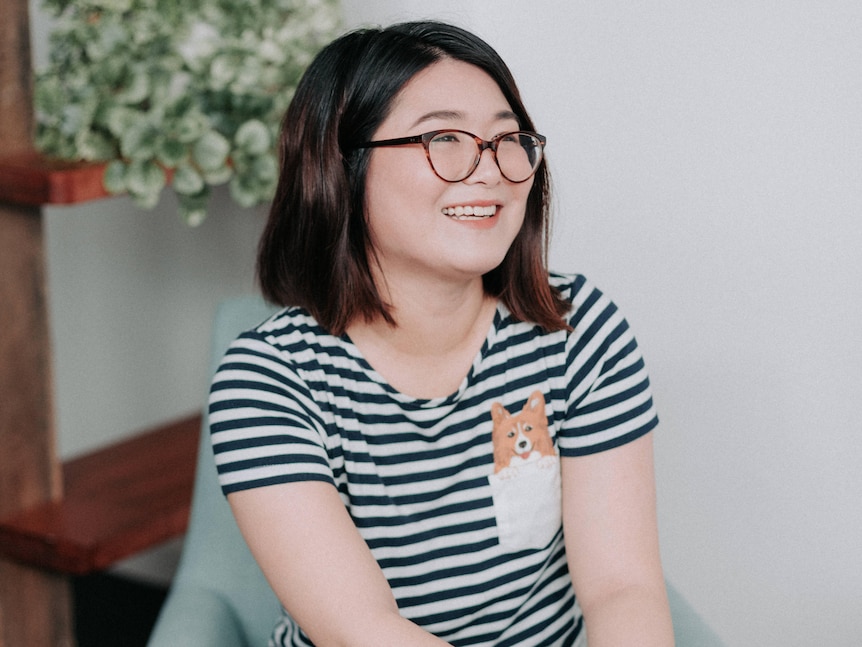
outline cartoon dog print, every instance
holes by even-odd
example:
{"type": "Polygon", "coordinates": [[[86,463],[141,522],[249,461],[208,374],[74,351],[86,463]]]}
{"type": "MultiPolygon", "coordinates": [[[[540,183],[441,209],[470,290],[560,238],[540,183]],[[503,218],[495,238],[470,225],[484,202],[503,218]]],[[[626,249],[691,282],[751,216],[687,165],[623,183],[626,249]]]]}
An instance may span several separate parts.
{"type": "Polygon", "coordinates": [[[547,418],[545,414],[545,400],[541,391],[534,391],[529,398],[520,413],[510,414],[498,401],[492,404],[491,412],[493,424],[492,438],[495,474],[508,467],[540,459],[545,456],[555,456],[556,452],[549,432],[547,418]]]}

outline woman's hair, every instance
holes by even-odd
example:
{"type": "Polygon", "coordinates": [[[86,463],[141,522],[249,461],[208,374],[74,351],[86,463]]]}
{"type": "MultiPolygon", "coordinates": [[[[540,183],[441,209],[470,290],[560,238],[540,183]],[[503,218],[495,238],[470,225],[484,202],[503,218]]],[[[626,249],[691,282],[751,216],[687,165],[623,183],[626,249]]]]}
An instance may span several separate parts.
{"type": "MultiPolygon", "coordinates": [[[[281,172],[269,216],[258,250],[257,273],[264,296],[273,303],[303,307],[330,333],[340,335],[357,316],[370,320],[378,316],[395,323],[373,280],[369,263],[371,251],[365,212],[365,185],[371,150],[355,147],[372,139],[402,88],[418,73],[439,60],[452,59],[478,66],[496,81],[523,129],[534,129],[509,69],[490,45],[463,29],[437,22],[411,22],[380,29],[362,29],[345,34],[325,47],[306,70],[283,120],[279,146],[281,172]]],[[[527,200],[525,220],[502,263],[483,277],[486,292],[501,299],[514,317],[554,331],[569,328],[562,316],[570,306],[550,284],[546,265],[549,218],[549,175],[544,161],[537,171],[527,200]]]]}

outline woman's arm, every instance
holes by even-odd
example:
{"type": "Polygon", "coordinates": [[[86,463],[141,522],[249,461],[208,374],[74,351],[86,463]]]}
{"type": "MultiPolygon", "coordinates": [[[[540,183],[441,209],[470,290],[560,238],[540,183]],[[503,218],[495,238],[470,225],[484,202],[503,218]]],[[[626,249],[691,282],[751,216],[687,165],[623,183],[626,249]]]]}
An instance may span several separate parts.
{"type": "Polygon", "coordinates": [[[309,481],[263,487],[232,493],[228,498],[241,531],[258,563],[280,601],[312,641],[321,647],[348,645],[355,647],[441,646],[447,644],[402,617],[384,575],[354,525],[335,488],[325,482],[309,481]]]}
{"type": "Polygon", "coordinates": [[[673,645],[673,631],[659,554],[652,447],[652,433],[622,446],[583,457],[565,457],[561,459],[564,529],[567,558],[575,590],[583,611],[590,647],[637,645],[641,647],[668,647],[673,645]]]}

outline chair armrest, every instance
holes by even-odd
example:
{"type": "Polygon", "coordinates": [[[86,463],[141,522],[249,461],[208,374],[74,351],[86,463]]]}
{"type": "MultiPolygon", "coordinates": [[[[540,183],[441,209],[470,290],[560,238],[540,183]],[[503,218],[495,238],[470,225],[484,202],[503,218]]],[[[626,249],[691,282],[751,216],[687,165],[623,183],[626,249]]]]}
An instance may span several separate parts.
{"type": "Polygon", "coordinates": [[[172,589],[164,603],[155,626],[147,643],[148,647],[173,647],[180,645],[187,647],[248,647],[241,625],[229,602],[213,590],[198,587],[183,586],[172,589]]]}
{"type": "Polygon", "coordinates": [[[670,582],[666,582],[668,596],[673,620],[675,641],[676,647],[724,647],[724,643],[717,634],[705,621],[702,617],[670,582]]]}

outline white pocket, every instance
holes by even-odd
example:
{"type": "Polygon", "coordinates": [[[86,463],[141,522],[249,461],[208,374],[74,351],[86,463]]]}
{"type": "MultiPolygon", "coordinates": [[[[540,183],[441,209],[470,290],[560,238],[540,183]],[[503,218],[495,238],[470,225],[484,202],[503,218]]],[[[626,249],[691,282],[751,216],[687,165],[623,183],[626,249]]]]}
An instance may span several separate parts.
{"type": "Polygon", "coordinates": [[[512,550],[541,549],[548,545],[562,525],[561,502],[561,488],[559,458],[555,456],[548,456],[529,463],[506,468],[488,477],[491,487],[500,543],[505,548],[512,550]]]}

